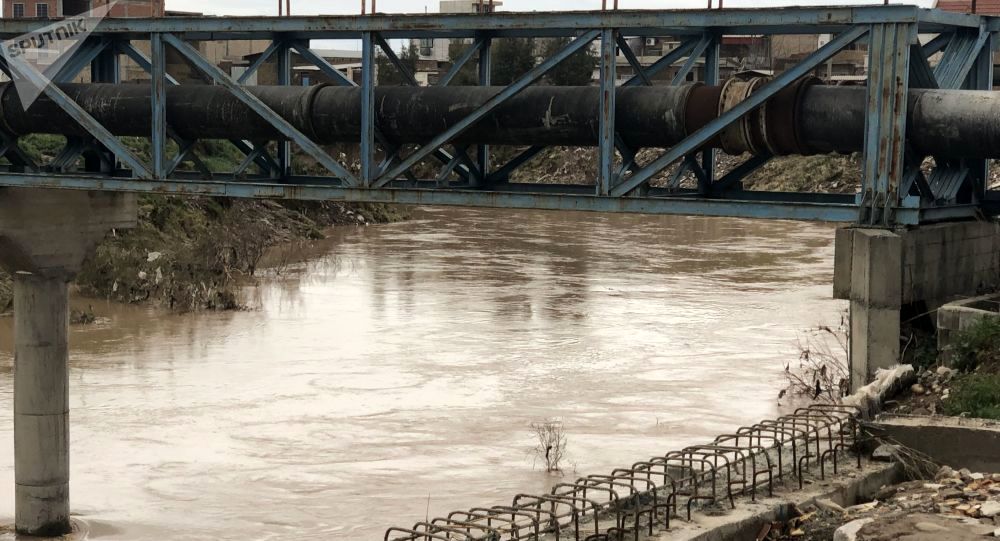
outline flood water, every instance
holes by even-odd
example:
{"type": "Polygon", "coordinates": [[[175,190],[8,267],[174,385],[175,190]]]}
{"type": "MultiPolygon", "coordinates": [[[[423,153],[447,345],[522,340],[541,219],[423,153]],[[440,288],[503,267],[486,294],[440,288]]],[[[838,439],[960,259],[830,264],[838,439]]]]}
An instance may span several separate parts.
{"type": "MultiPolygon", "coordinates": [[[[553,480],[534,462],[531,422],[561,419],[568,437],[567,475],[599,473],[706,439],[777,413],[781,370],[797,357],[797,337],[807,326],[837,321],[842,304],[831,299],[833,227],[793,222],[486,210],[418,209],[410,222],[336,230],[329,239],[304,248],[311,258],[290,264],[300,254],[279,251],[280,270],[247,291],[252,311],[179,315],[76,298],[108,320],[74,329],[71,336],[72,508],[99,539],[380,539],[384,529],[480,504],[507,504],[515,493],[543,490],[553,480]]],[[[10,318],[0,321],[0,523],[14,516],[10,318]]]]}

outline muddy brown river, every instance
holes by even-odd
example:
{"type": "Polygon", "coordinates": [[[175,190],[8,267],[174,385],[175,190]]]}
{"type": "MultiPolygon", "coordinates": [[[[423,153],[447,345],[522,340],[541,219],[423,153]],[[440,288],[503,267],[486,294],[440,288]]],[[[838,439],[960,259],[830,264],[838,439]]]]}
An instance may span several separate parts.
{"type": "MultiPolygon", "coordinates": [[[[544,490],[553,480],[534,458],[531,422],[561,419],[568,437],[566,474],[602,473],[776,414],[783,366],[797,358],[797,337],[806,326],[837,321],[843,303],[831,299],[833,227],[795,222],[510,211],[418,209],[410,222],[337,230],[325,241],[275,254],[279,268],[246,292],[252,311],[179,315],[85,299],[103,319],[96,325],[74,327],[71,338],[72,507],[76,516],[90,525],[92,538],[180,540],[315,539],[380,539],[387,525],[405,525],[458,508],[508,503],[515,493],[544,490]]],[[[11,318],[0,320],[0,523],[13,521],[13,483],[11,318]]]]}

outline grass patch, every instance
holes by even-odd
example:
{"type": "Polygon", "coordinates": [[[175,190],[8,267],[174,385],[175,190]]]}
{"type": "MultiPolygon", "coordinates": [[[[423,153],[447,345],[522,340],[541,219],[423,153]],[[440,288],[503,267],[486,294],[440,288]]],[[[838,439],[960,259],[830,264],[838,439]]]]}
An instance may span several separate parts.
{"type": "Polygon", "coordinates": [[[954,348],[953,366],[963,372],[972,372],[982,367],[991,368],[1000,368],[1000,318],[991,317],[981,319],[975,324],[957,335],[954,348]]]}
{"type": "Polygon", "coordinates": [[[945,412],[949,415],[963,415],[976,418],[991,419],[1000,419],[1000,374],[969,374],[956,381],[948,399],[944,402],[945,412]]]}
{"type": "Polygon", "coordinates": [[[1000,419],[1000,318],[982,318],[972,326],[958,333],[955,340],[953,366],[966,374],[955,381],[948,399],[944,402],[945,414],[988,419],[1000,419]]]}

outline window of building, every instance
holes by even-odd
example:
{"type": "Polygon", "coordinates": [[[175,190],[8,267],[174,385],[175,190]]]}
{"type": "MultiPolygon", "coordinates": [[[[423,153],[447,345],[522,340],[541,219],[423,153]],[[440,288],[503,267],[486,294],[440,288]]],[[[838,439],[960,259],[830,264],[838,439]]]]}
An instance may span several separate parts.
{"type": "Polygon", "coordinates": [[[25,5],[22,3],[14,3],[13,6],[13,18],[24,18],[25,14],[25,5]]]}
{"type": "Polygon", "coordinates": [[[44,3],[39,3],[41,4],[36,4],[36,17],[41,18],[48,18],[49,14],[49,8],[48,4],[44,3]]]}
{"type": "Polygon", "coordinates": [[[419,41],[419,54],[422,56],[431,56],[434,44],[434,38],[421,38],[419,41]]]}

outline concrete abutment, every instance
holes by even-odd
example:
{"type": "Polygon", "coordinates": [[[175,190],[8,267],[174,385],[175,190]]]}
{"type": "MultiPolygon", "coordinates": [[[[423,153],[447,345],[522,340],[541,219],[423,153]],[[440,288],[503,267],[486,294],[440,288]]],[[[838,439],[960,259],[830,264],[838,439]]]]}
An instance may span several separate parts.
{"type": "Polygon", "coordinates": [[[851,227],[839,229],[836,234],[835,257],[834,297],[850,301],[851,334],[850,359],[851,388],[856,389],[870,381],[877,369],[891,366],[899,362],[901,317],[906,306],[920,306],[926,312],[958,298],[1000,289],[1000,224],[988,220],[936,224],[896,230],[851,227]]]}
{"type": "Polygon", "coordinates": [[[14,395],[15,527],[19,533],[35,535],[60,535],[70,531],[69,492],[68,286],[92,248],[112,229],[134,227],[136,222],[136,201],[134,195],[79,191],[7,188],[0,190],[0,265],[14,276],[14,395]]]}

